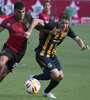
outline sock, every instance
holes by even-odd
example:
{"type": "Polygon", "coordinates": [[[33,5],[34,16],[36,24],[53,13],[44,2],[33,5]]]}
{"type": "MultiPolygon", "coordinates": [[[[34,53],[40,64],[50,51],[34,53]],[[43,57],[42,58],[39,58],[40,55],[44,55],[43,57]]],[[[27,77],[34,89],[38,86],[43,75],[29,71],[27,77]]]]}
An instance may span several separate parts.
{"type": "Polygon", "coordinates": [[[42,73],[44,74],[36,75],[32,78],[36,78],[38,80],[47,80],[51,79],[51,75],[49,74],[48,74],[42,73]]]}
{"type": "Polygon", "coordinates": [[[60,83],[52,79],[50,82],[50,83],[44,91],[46,93],[48,93],[53,89],[60,83]]]}

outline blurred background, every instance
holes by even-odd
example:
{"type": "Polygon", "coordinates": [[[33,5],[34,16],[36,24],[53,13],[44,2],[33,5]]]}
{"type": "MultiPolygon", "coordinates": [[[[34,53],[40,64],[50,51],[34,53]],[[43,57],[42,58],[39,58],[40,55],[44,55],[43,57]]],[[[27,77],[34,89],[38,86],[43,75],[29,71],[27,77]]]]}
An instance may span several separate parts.
{"type": "MultiPolygon", "coordinates": [[[[69,15],[70,17],[71,15],[71,22],[72,26],[74,24],[80,23],[81,24],[90,24],[90,13],[88,12],[90,8],[90,0],[50,0],[51,2],[52,7],[51,10],[56,13],[57,16],[63,12],[67,12],[69,15]]],[[[37,17],[38,19],[39,12],[40,14],[43,10],[43,2],[44,0],[18,0],[20,1],[24,2],[24,3],[26,7],[26,12],[31,13],[34,18],[37,17]]],[[[14,4],[16,1],[19,1],[17,0],[0,0],[0,21],[4,20],[3,19],[3,18],[7,18],[9,16],[13,14],[14,4]]],[[[58,18],[57,19],[58,21],[58,18]]]]}

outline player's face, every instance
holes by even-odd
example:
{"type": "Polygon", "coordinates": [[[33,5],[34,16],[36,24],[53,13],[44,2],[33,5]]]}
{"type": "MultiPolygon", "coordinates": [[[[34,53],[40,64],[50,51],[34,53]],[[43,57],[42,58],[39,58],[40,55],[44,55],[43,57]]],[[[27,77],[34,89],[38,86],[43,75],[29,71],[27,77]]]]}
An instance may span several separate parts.
{"type": "Polygon", "coordinates": [[[15,9],[15,16],[18,21],[22,22],[25,16],[25,8],[24,6],[21,10],[17,9],[15,9]]]}
{"type": "Polygon", "coordinates": [[[67,26],[68,28],[69,20],[63,19],[62,19],[58,22],[58,27],[62,29],[64,32],[67,26]]]}
{"type": "Polygon", "coordinates": [[[51,4],[47,2],[47,3],[44,4],[44,9],[47,13],[48,10],[49,12],[51,8],[51,4]]]}

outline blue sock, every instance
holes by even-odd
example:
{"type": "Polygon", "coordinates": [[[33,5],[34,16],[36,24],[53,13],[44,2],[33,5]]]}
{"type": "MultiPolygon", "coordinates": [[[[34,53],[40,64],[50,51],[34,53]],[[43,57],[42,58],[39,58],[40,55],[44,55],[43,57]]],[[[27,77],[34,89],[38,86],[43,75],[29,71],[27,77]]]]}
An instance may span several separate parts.
{"type": "Polygon", "coordinates": [[[39,75],[34,75],[33,79],[34,78],[36,78],[38,80],[47,80],[51,79],[51,76],[52,75],[43,73],[39,75]]]}
{"type": "Polygon", "coordinates": [[[50,83],[44,91],[46,93],[48,93],[53,89],[60,83],[52,79],[50,82],[50,83]]]}

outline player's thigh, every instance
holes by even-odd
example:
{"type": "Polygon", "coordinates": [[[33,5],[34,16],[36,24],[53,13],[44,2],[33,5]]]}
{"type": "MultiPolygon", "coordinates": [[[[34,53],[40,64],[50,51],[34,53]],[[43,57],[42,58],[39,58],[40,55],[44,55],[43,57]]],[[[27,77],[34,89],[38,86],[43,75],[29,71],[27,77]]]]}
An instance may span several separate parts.
{"type": "Polygon", "coordinates": [[[60,81],[64,78],[64,75],[61,69],[60,72],[57,68],[55,69],[54,69],[50,71],[52,79],[53,79],[59,82],[60,81]]]}
{"type": "Polygon", "coordinates": [[[52,78],[54,79],[58,79],[60,77],[60,73],[58,69],[56,67],[54,70],[53,68],[50,72],[52,78]]]}
{"type": "Polygon", "coordinates": [[[52,59],[51,57],[52,62],[56,67],[59,71],[62,70],[62,67],[60,62],[57,56],[55,55],[52,59]]]}
{"type": "Polygon", "coordinates": [[[59,60],[57,56],[56,55],[52,58],[51,59],[52,61],[56,68],[57,69],[53,69],[50,71],[52,78],[60,80],[61,78],[62,76],[63,78],[63,74],[61,65],[59,60]]]}
{"type": "Polygon", "coordinates": [[[49,60],[51,59],[45,56],[41,56],[37,54],[36,55],[36,59],[41,68],[42,68],[43,72],[49,72],[49,74],[51,70],[54,69],[55,69],[55,67],[51,60],[49,60]]]}

